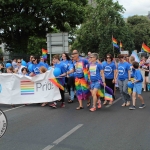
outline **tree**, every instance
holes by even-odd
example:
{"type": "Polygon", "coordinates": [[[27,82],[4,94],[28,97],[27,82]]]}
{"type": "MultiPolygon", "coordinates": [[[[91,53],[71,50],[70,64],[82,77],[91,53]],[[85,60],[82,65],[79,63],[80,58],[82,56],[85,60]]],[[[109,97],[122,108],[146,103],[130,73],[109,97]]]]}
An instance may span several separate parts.
{"type": "Polygon", "coordinates": [[[127,22],[133,33],[134,42],[135,48],[136,50],[141,51],[141,47],[143,42],[145,42],[150,48],[150,19],[147,19],[149,18],[144,16],[140,16],[134,15],[136,16],[129,17],[127,21],[127,22]]]}
{"type": "MultiPolygon", "coordinates": [[[[117,42],[121,41],[123,44],[125,49],[131,50],[133,47],[133,41],[131,36],[131,32],[127,25],[125,23],[122,17],[121,13],[125,12],[124,11],[124,9],[118,2],[114,2],[111,0],[97,0],[97,4],[96,7],[90,7],[87,9],[86,18],[86,22],[82,24],[81,28],[77,31],[77,37],[72,47],[73,49],[75,48],[80,50],[83,52],[87,53],[88,51],[97,52],[99,53],[101,57],[105,56],[107,52],[108,53],[112,53],[113,55],[112,39],[112,35],[119,41],[117,42]]],[[[115,54],[119,53],[119,49],[115,49],[115,54]]]]}
{"type": "Polygon", "coordinates": [[[82,23],[84,19],[84,9],[88,1],[84,0],[32,0],[28,1],[24,0],[19,0],[15,1],[9,0],[2,0],[0,4],[0,27],[1,31],[0,36],[2,42],[6,43],[6,49],[10,51],[18,52],[22,51],[27,54],[27,48],[29,37],[33,36],[45,38],[47,32],[53,32],[55,28],[56,28],[62,32],[63,32],[69,29],[67,28],[66,30],[66,24],[71,28],[73,28],[82,23]]]}

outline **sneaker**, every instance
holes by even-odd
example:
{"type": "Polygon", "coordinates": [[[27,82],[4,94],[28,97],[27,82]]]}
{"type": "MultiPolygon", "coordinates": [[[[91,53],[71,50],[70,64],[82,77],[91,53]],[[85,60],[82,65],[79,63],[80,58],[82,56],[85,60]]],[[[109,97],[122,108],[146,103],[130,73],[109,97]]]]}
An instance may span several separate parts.
{"type": "Polygon", "coordinates": [[[57,108],[56,104],[52,103],[54,104],[48,105],[53,108],[57,108]]]}
{"type": "Polygon", "coordinates": [[[63,108],[65,107],[65,103],[62,103],[60,107],[63,108]]]}
{"type": "Polygon", "coordinates": [[[138,108],[142,109],[146,107],[146,106],[147,105],[143,104],[138,108]]]}
{"type": "Polygon", "coordinates": [[[131,106],[130,108],[129,106],[129,110],[135,110],[137,108],[135,106],[131,106]]]}
{"type": "Polygon", "coordinates": [[[101,107],[101,103],[99,99],[97,103],[97,108],[100,109],[101,107]]]}
{"type": "Polygon", "coordinates": [[[90,108],[92,109],[88,109],[92,112],[96,111],[96,108],[94,107],[90,108]]]}

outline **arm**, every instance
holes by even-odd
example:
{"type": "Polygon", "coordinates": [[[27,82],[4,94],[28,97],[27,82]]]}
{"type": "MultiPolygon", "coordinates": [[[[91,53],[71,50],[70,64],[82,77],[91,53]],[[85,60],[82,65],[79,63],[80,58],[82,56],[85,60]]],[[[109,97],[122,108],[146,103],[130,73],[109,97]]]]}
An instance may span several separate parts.
{"type": "Polygon", "coordinates": [[[105,81],[104,70],[102,70],[100,71],[100,75],[101,75],[104,86],[105,88],[106,84],[105,81]]]}
{"type": "Polygon", "coordinates": [[[132,71],[128,70],[128,80],[131,80],[131,72],[132,71]]]}
{"type": "Polygon", "coordinates": [[[115,83],[116,83],[118,75],[118,72],[116,68],[114,71],[114,80],[113,78],[114,82],[115,83]]]}

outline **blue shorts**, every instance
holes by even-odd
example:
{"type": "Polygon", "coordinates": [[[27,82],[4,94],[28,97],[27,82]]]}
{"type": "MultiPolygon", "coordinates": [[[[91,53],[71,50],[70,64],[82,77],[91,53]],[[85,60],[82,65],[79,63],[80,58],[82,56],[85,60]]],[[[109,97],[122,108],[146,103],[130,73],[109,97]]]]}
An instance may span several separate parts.
{"type": "Polygon", "coordinates": [[[133,92],[138,93],[136,94],[141,94],[142,92],[142,82],[138,82],[140,83],[135,83],[133,88],[133,92]]]}
{"type": "Polygon", "coordinates": [[[91,90],[95,89],[93,88],[100,89],[100,82],[98,81],[94,82],[91,82],[90,87],[91,90]]]}

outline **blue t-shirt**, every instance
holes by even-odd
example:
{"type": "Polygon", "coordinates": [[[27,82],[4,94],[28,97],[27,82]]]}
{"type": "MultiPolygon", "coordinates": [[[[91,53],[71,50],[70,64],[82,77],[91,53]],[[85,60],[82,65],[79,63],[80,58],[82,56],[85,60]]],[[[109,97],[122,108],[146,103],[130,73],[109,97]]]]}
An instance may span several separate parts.
{"type": "Polygon", "coordinates": [[[75,73],[75,77],[79,78],[83,78],[84,76],[83,70],[85,67],[86,69],[88,65],[88,61],[86,59],[82,58],[79,57],[79,61],[77,62],[72,62],[74,63],[75,73]]]}
{"type": "Polygon", "coordinates": [[[62,61],[60,62],[64,64],[64,69],[65,67],[66,71],[70,71],[68,70],[69,68],[70,61],[68,60],[64,60],[66,61],[62,61]]]}
{"type": "Polygon", "coordinates": [[[119,80],[123,80],[128,79],[128,71],[130,70],[130,66],[128,62],[122,62],[124,63],[119,63],[118,66],[118,78],[119,80]]]}
{"type": "Polygon", "coordinates": [[[102,64],[104,65],[103,66],[104,74],[106,79],[114,79],[114,70],[116,70],[116,66],[114,62],[111,62],[110,64],[106,62],[102,64]]]}
{"type": "Polygon", "coordinates": [[[136,84],[142,82],[143,82],[143,78],[141,73],[140,70],[137,69],[135,70],[134,79],[139,81],[134,84],[136,84]]]}
{"type": "MultiPolygon", "coordinates": [[[[71,62],[68,67],[68,71],[70,71],[74,69],[74,66],[71,62]]],[[[74,73],[72,73],[68,75],[70,76],[68,77],[73,77],[74,75],[74,73]]]]}
{"type": "Polygon", "coordinates": [[[89,66],[90,78],[90,80],[94,82],[97,81],[101,80],[100,71],[103,70],[102,66],[98,63],[97,62],[93,64],[92,62],[89,66]]]}
{"type": "Polygon", "coordinates": [[[32,64],[32,69],[31,73],[32,71],[35,75],[40,74],[40,67],[44,66],[45,67],[44,63],[42,62],[37,63],[39,64],[32,64]]]}
{"type": "Polygon", "coordinates": [[[132,65],[133,64],[130,64],[131,76],[131,78],[134,78],[135,70],[132,65]]]}
{"type": "Polygon", "coordinates": [[[27,63],[27,67],[29,67],[30,63],[31,64],[33,63],[31,61],[27,63]]]}

